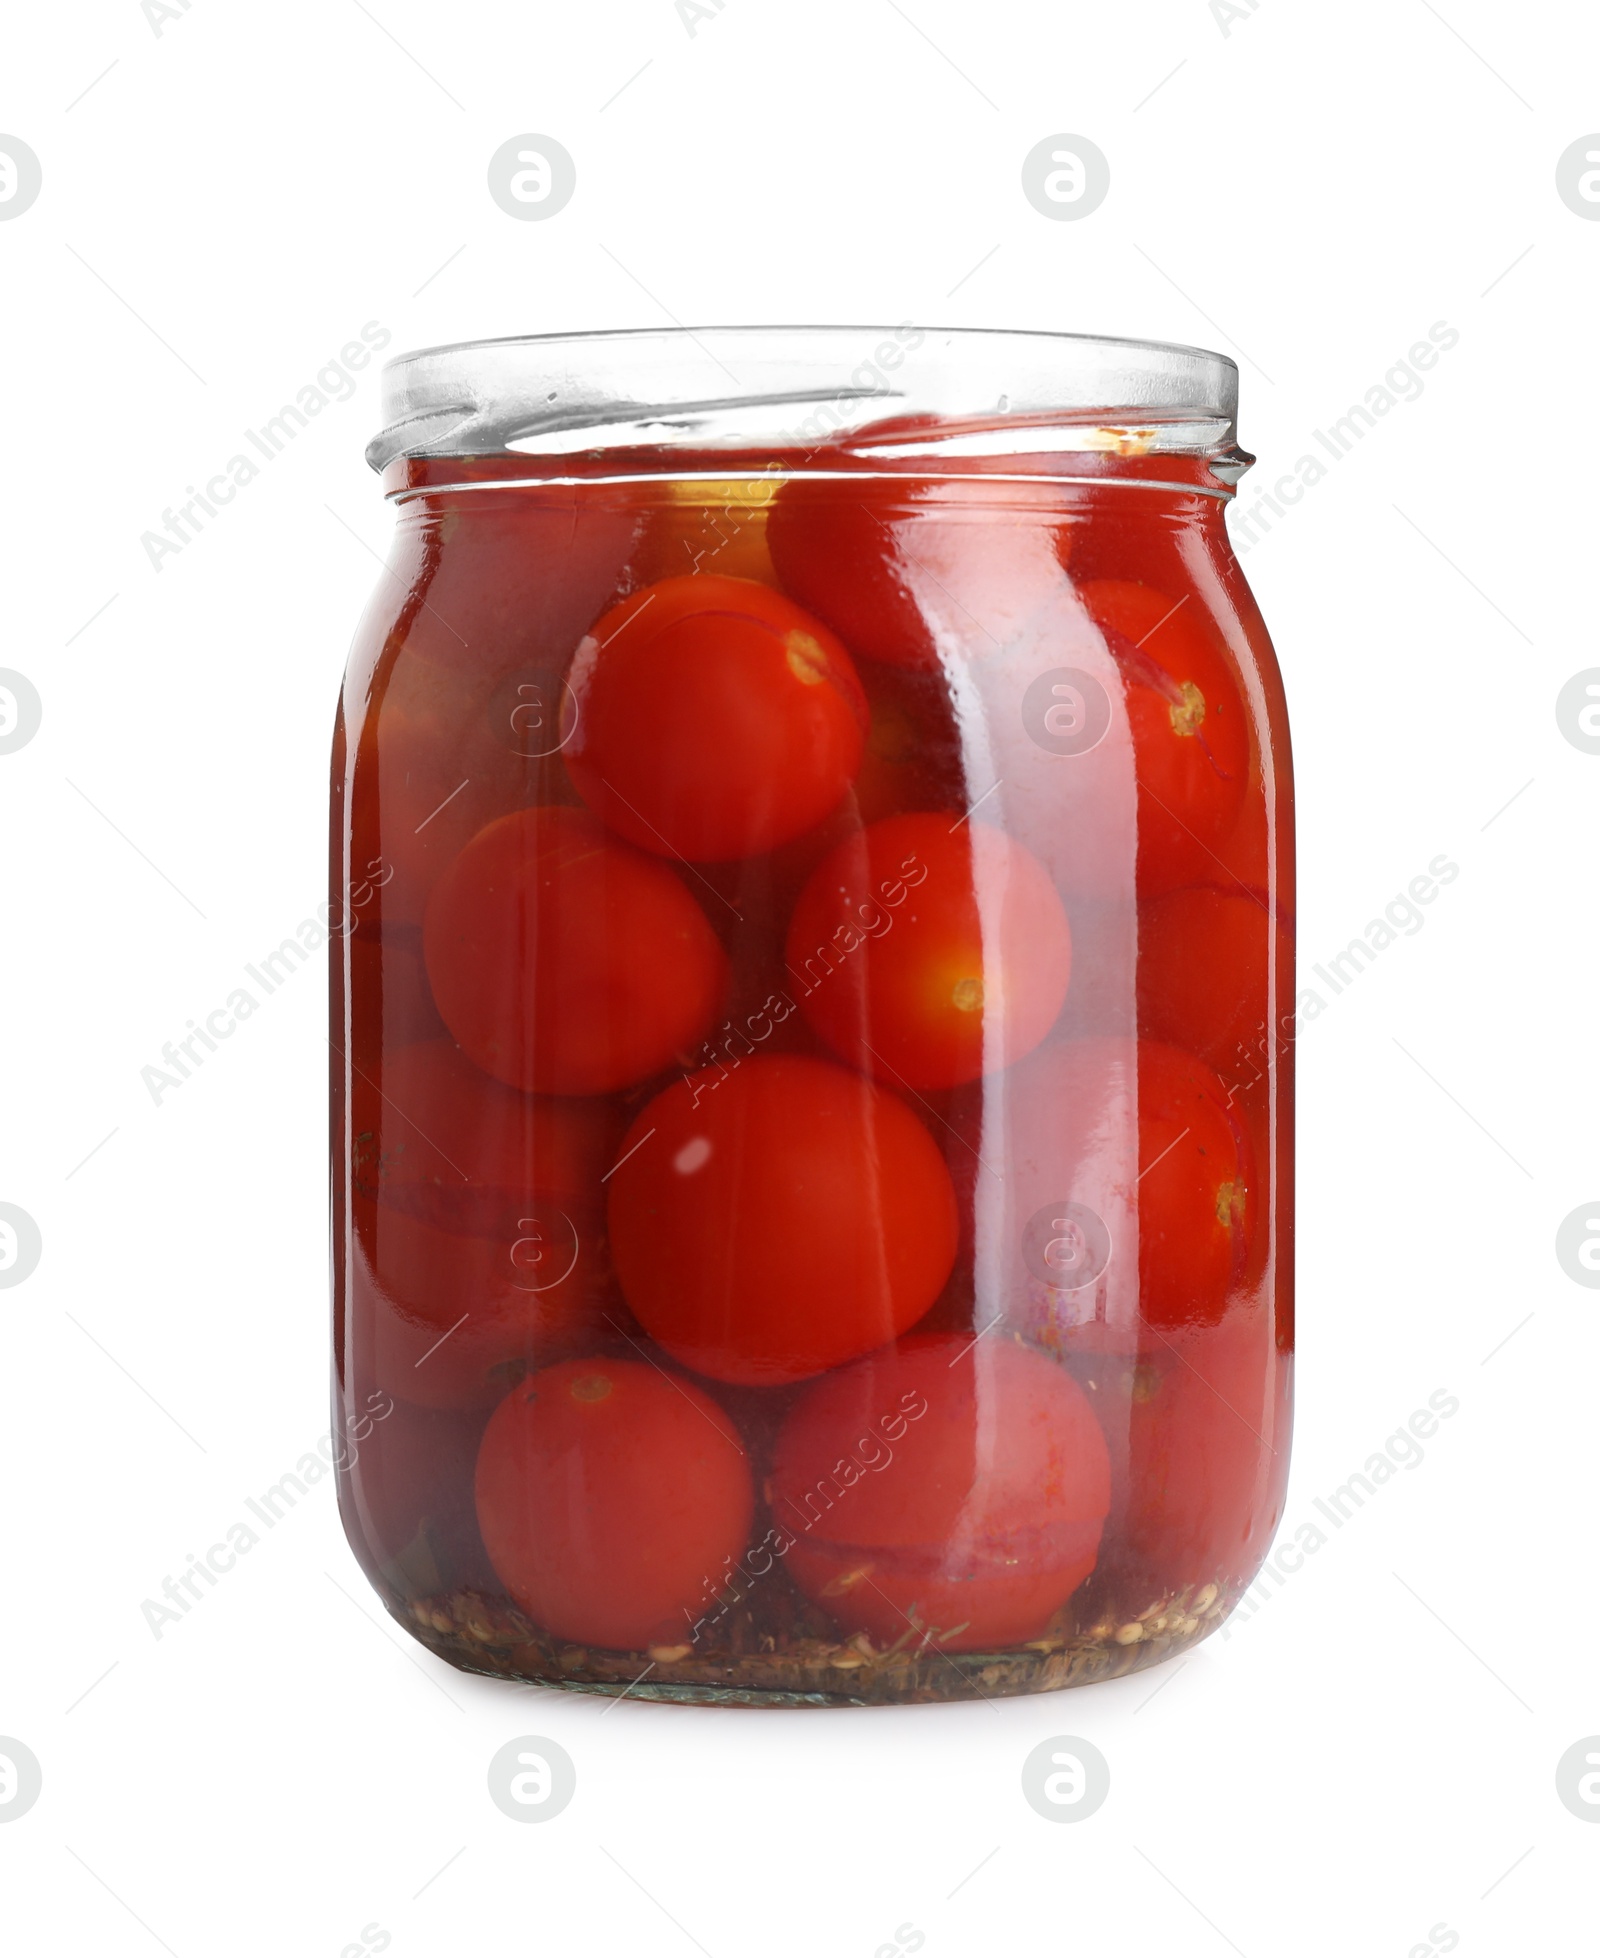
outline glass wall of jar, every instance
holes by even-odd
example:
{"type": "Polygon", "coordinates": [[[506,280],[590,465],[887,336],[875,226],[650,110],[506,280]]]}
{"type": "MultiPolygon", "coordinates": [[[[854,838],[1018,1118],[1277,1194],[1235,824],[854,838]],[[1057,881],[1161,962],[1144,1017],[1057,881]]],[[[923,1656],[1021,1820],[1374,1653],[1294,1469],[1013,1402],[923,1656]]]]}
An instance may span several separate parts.
{"type": "Polygon", "coordinates": [[[1276,661],[1225,534],[1225,506],[1249,458],[1234,445],[1235,366],[1196,350],[1065,336],[898,328],[608,334],[481,343],[406,356],[385,370],[387,429],[368,451],[398,515],[393,554],[351,655],[334,749],[332,1143],[336,1381],[346,1531],[384,1604],[424,1644],[459,1667],[596,1691],[759,1704],[933,1701],[1064,1687],[1154,1663],[1207,1635],[1249,1584],[1280,1517],[1289,1435],[1293,860],[1288,738],[1276,661]]]}

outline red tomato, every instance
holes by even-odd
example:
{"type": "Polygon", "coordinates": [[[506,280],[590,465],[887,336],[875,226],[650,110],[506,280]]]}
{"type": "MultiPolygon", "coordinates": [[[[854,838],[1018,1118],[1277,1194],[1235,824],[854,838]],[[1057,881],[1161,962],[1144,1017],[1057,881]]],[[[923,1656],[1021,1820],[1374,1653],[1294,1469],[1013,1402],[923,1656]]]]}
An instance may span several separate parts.
{"type": "Polygon", "coordinates": [[[378,1386],[415,1405],[440,1408],[487,1408],[501,1399],[512,1380],[604,1334],[604,1265],[594,1228],[581,1235],[566,1215],[545,1204],[524,1219],[526,1230],[502,1242],[443,1231],[379,1204],[358,1219],[352,1290],[358,1349],[367,1355],[378,1386]]]}
{"type": "Polygon", "coordinates": [[[1227,1090],[1212,1070],[1190,1054],[1145,1040],[1138,1048],[1140,1284],[1142,1314],[1147,1324],[1163,1330],[1217,1323],[1226,1309],[1229,1291],[1243,1275],[1254,1221],[1253,1167],[1246,1128],[1229,1106],[1227,1090]]]}
{"type": "Polygon", "coordinates": [[[942,1156],[920,1121],[897,1097],[830,1063],[793,1055],[746,1059],[730,1072],[708,1069],[666,1089],[641,1112],[623,1143],[610,1188],[610,1237],[616,1272],[628,1303],[649,1334],[684,1364],[723,1381],[767,1385],[794,1381],[856,1357],[909,1328],[932,1304],[952,1266],[957,1234],[955,1199],[942,1156]]]}
{"type": "Polygon", "coordinates": [[[767,539],[774,565],[785,588],[827,621],[858,655],[895,664],[937,668],[937,652],[914,591],[907,581],[900,529],[890,520],[897,504],[864,485],[861,497],[848,497],[842,484],[817,486],[794,483],[779,495],[768,518],[767,539]]]}
{"type": "Polygon", "coordinates": [[[483,825],[517,807],[572,798],[559,757],[563,675],[584,630],[620,584],[640,515],[560,491],[477,490],[451,498],[430,520],[404,517],[395,535],[394,582],[382,584],[358,643],[381,645],[374,671],[353,667],[348,714],[356,745],[349,883],[379,880],[384,921],[420,922],[428,893],[440,872],[483,825]],[[392,594],[397,587],[407,594],[396,619],[392,594]]]}
{"type": "Polygon", "coordinates": [[[442,872],[480,829],[500,815],[529,805],[573,799],[555,750],[559,732],[540,738],[510,720],[514,710],[526,718],[535,694],[548,717],[560,711],[560,671],[526,682],[531,694],[509,708],[493,675],[468,675],[403,656],[391,670],[362,729],[358,753],[349,881],[357,898],[368,885],[378,891],[377,909],[386,924],[421,922],[428,895],[442,872]],[[548,739],[551,753],[534,757],[520,751],[548,739]]]}
{"type": "Polygon", "coordinates": [[[520,1608],[555,1637],[601,1647],[636,1650],[658,1641],[679,1642],[746,1543],[754,1506],[749,1460],[727,1414],[698,1387],[641,1362],[589,1358],[560,1362],[515,1387],[491,1417],[477,1462],[476,1501],[483,1541],[499,1578],[520,1608]]]}
{"type": "Polygon", "coordinates": [[[663,580],[631,595],[602,618],[581,645],[568,676],[577,716],[565,750],[568,773],[582,798],[614,831],[646,850],[693,860],[726,861],[764,853],[812,828],[838,804],[860,767],[867,717],[865,698],[848,655],[832,633],[781,594],[752,580],[700,574],[663,580]]]}
{"type": "Polygon", "coordinates": [[[429,992],[423,968],[419,935],[412,929],[405,941],[361,920],[347,938],[345,1025],[353,1061],[370,1070],[384,1052],[443,1033],[443,1026],[429,992]]]}
{"type": "Polygon", "coordinates": [[[866,676],[871,720],[862,767],[856,781],[851,814],[866,824],[903,811],[949,809],[952,824],[972,798],[966,794],[961,737],[947,686],[940,675],[884,666],[866,676]]]}
{"type": "Polygon", "coordinates": [[[1268,809],[1258,771],[1253,768],[1239,816],[1230,834],[1218,847],[1219,865],[1213,865],[1205,881],[1229,889],[1238,887],[1261,892],[1275,889],[1277,905],[1286,916],[1293,917],[1293,852],[1282,847],[1293,839],[1279,832],[1276,862],[1268,861],[1272,839],[1269,829],[1268,809]]]}
{"type": "MultiPolygon", "coordinates": [[[[588,626],[623,584],[644,516],[641,506],[568,487],[509,490],[484,485],[441,498],[436,514],[420,521],[404,518],[396,537],[399,576],[409,595],[400,627],[405,641],[404,661],[418,660],[455,673],[477,690],[526,665],[560,676],[588,626]]],[[[383,607],[394,587],[381,585],[375,607],[383,607]]]]}
{"type": "Polygon", "coordinates": [[[1226,660],[1188,604],[1144,585],[1111,580],[1082,584],[1078,596],[1103,633],[1124,677],[1139,785],[1137,881],[1141,894],[1212,878],[1218,871],[1217,849],[1229,833],[1241,807],[1249,764],[1249,738],[1243,703],[1226,660]]]}
{"type": "Polygon", "coordinates": [[[1200,886],[1162,894],[1141,907],[1138,960],[1138,1008],[1141,1033],[1199,1054],[1236,1085],[1254,1077],[1274,1042],[1281,1001],[1292,1000],[1293,940],[1263,893],[1239,887],[1200,886]]]}
{"type": "Polygon", "coordinates": [[[1137,1373],[1129,1421],[1129,1494],[1124,1536],[1127,1548],[1151,1570],[1160,1591],[1217,1583],[1225,1588],[1245,1583],[1259,1564],[1281,1517],[1289,1435],[1287,1372],[1275,1363],[1271,1332],[1264,1314],[1253,1314],[1212,1331],[1153,1341],[1137,1373]]]}
{"type": "Polygon", "coordinates": [[[1047,1042],[1007,1077],[1004,1094],[952,1106],[950,1127],[958,1194],[965,1207],[975,1280],[970,1323],[986,1326],[996,1319],[1054,1352],[1133,1355],[1152,1328],[1212,1325],[1259,1281],[1265,1264],[1264,1185],[1252,1109],[1195,1056],[1156,1042],[1095,1037],[1047,1042]]]}
{"type": "Polygon", "coordinates": [[[787,965],[802,988],[801,1010],[812,1027],[841,1055],[875,1075],[919,1089],[951,1086],[1009,1066],[1043,1040],[1062,1008],[1072,967],[1069,923],[1048,873],[1032,854],[991,825],[938,813],[889,817],[852,836],[819,864],[795,907],[788,938],[787,965]]]}
{"type": "Polygon", "coordinates": [[[1001,1093],[982,1086],[957,1097],[949,1116],[949,1153],[972,1254],[973,1287],[967,1325],[986,1328],[994,1322],[1055,1354],[1114,1353],[1133,1358],[1141,1336],[1138,1260],[1138,1047],[1130,1038],[1049,1039],[1006,1075],[1001,1093]]]}
{"type": "MultiPolygon", "coordinates": [[[[893,665],[937,671],[941,664],[938,646],[918,594],[945,584],[945,573],[980,568],[985,557],[1003,553],[1015,545],[1019,523],[1048,526],[1051,562],[1065,559],[1068,533],[1056,493],[1013,483],[905,478],[893,487],[865,481],[858,492],[840,482],[808,483],[800,475],[779,493],[767,521],[767,543],[782,586],[832,627],[855,654],[893,665]]],[[[977,646],[990,647],[985,623],[968,617],[977,646]]]]}
{"type": "Polygon", "coordinates": [[[565,1094],[603,1093],[647,1079],[704,1035],[726,987],[727,959],[697,903],[666,865],[607,838],[591,815],[544,807],[506,816],[479,833],[439,880],[424,919],[424,955],[434,998],[448,1027],[470,1058],[496,1078],[520,1088],[565,1094]]]}
{"type": "Polygon", "coordinates": [[[620,584],[640,514],[573,498],[571,491],[476,491],[452,498],[430,523],[404,519],[396,534],[396,576],[407,593],[400,618],[389,625],[392,585],[381,591],[370,633],[388,635],[370,682],[363,671],[354,677],[349,721],[358,731],[350,881],[379,880],[384,921],[418,923],[437,876],[484,825],[515,808],[574,800],[559,757],[564,705],[563,676],[585,629],[620,584]]]}
{"type": "Polygon", "coordinates": [[[999,1337],[917,1336],[814,1384],[797,1401],[778,1437],[766,1493],[777,1525],[795,1538],[785,1558],[795,1582],[845,1628],[860,1628],[885,1645],[917,1632],[954,1651],[997,1648],[1036,1637],[1093,1569],[1112,1492],[1107,1445],[1088,1399],[1070,1373],[1035,1350],[999,1337]]]}
{"type": "Polygon", "coordinates": [[[498,1237],[508,1244],[524,1232],[520,1219],[550,1209],[567,1212],[581,1227],[597,1216],[596,1193],[616,1130],[602,1105],[572,1098],[533,1098],[517,1092],[481,1073],[447,1037],[393,1049],[379,1072],[357,1065],[350,1108],[354,1186],[359,1195],[410,1213],[444,1231],[498,1237]]]}
{"type": "Polygon", "coordinates": [[[1172,583],[1180,590],[1191,576],[1181,556],[1181,543],[1190,533],[1190,526],[1151,520],[1147,498],[1114,481],[1107,481],[1102,489],[1079,493],[1074,503],[1070,533],[1072,574],[1077,581],[1114,580],[1161,586],[1172,583]]]}

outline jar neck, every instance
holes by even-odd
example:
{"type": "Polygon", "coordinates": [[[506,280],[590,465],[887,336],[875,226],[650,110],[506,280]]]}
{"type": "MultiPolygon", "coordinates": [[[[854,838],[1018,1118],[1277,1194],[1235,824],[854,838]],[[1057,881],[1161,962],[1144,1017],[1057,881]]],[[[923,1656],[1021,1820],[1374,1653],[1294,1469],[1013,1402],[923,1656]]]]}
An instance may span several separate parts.
{"type": "Polygon", "coordinates": [[[386,499],[397,501],[459,492],[703,481],[709,484],[811,480],[903,481],[907,489],[924,484],[956,484],[1009,482],[1048,494],[1053,485],[1151,492],[1225,505],[1253,458],[1235,448],[1221,454],[1193,455],[1139,448],[1131,433],[1122,445],[970,455],[888,448],[868,455],[832,444],[808,449],[593,449],[561,456],[511,454],[399,457],[384,467],[380,481],[386,499]]]}

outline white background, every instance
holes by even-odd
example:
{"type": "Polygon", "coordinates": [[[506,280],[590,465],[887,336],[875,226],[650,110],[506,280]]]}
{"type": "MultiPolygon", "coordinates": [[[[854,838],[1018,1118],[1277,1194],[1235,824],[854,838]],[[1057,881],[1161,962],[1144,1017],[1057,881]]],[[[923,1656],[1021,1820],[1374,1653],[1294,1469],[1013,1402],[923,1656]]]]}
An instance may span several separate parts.
{"type": "Polygon", "coordinates": [[[1012,0],[730,0],[692,34],[670,0],[559,6],[328,0],[313,9],[177,0],[159,35],[134,0],[17,10],[8,25],[0,125],[43,159],[43,195],[0,233],[4,285],[6,664],[38,686],[43,730],[0,764],[7,936],[1,1193],[42,1227],[39,1269],[0,1297],[0,1728],[40,1757],[43,1797],[0,1833],[0,1938],[16,1953],[336,1954],[379,1925],[395,1951],[868,1955],[920,1930],[928,1956],[1073,1950],[1324,1955],[1593,1950],[1595,1829],[1557,1799],[1557,1759],[1600,1725],[1594,1518],[1597,1301],[1556,1263],[1557,1226],[1597,1193],[1591,849],[1600,762],[1562,738],[1555,696],[1595,652],[1593,312],[1600,233],[1557,196],[1557,157],[1599,124],[1600,25],[1576,9],[1467,0],[1266,1],[1223,26],[1205,0],[1027,7],[1012,0]],[[341,661],[390,524],[361,452],[378,419],[374,368],[182,552],[153,570],[139,540],[372,319],[402,348],[480,335],[670,322],[918,321],[1099,331],[1221,345],[1241,360],[1243,439],[1270,485],[1439,320],[1460,343],[1247,557],[1285,666],[1298,753],[1304,960],[1327,960],[1442,852],[1460,877],[1302,1036],[1300,1409],[1286,1538],[1438,1389],[1461,1402],[1425,1452],[1227,1633],[1169,1667],[1067,1695],[937,1709],[767,1714],[616,1704],[469,1679],[438,1664],[386,1620],[344,1546],[326,1483],[157,1641],[140,1606],[313,1446],[327,1424],[323,980],[308,966],[158,1108],[139,1075],[322,899],[327,742],[341,661]],[[519,1734],[554,1736],[577,1762],[577,1797],[559,1818],[521,1827],[489,1803],[486,1762],[519,1734]],[[577,159],[577,196],[549,222],[515,223],[486,194],[488,156],[523,131],[557,137],[577,159]],[[1018,1772],[1037,1741],[1086,1736],[1111,1762],[1111,1797],[1092,1819],[1061,1827],[1026,1806],[1018,1772]],[[1090,136],[1111,160],[1110,197],[1082,221],[1051,222],[1022,196],[1021,158],[1057,132],[1090,136]]]}

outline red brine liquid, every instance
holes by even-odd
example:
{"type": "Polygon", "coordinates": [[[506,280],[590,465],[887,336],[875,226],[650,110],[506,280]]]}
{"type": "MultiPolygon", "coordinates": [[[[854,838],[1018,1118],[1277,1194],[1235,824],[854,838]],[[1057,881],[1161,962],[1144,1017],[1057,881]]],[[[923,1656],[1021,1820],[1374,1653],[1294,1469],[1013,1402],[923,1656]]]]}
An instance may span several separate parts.
{"type": "Polygon", "coordinates": [[[394,577],[364,621],[345,690],[334,760],[333,1120],[335,1317],[344,1522],[389,1610],[455,1665],[589,1690],[754,1703],[919,1700],[1038,1690],[1146,1665],[1206,1635],[1250,1583],[1280,1517],[1288,1449],[1293,898],[1288,742],[1276,665],[1199,465],[1164,456],[1162,478],[1086,474],[1075,455],[929,475],[720,454],[636,459],[633,479],[532,483],[520,457],[403,464],[394,577]]]}

